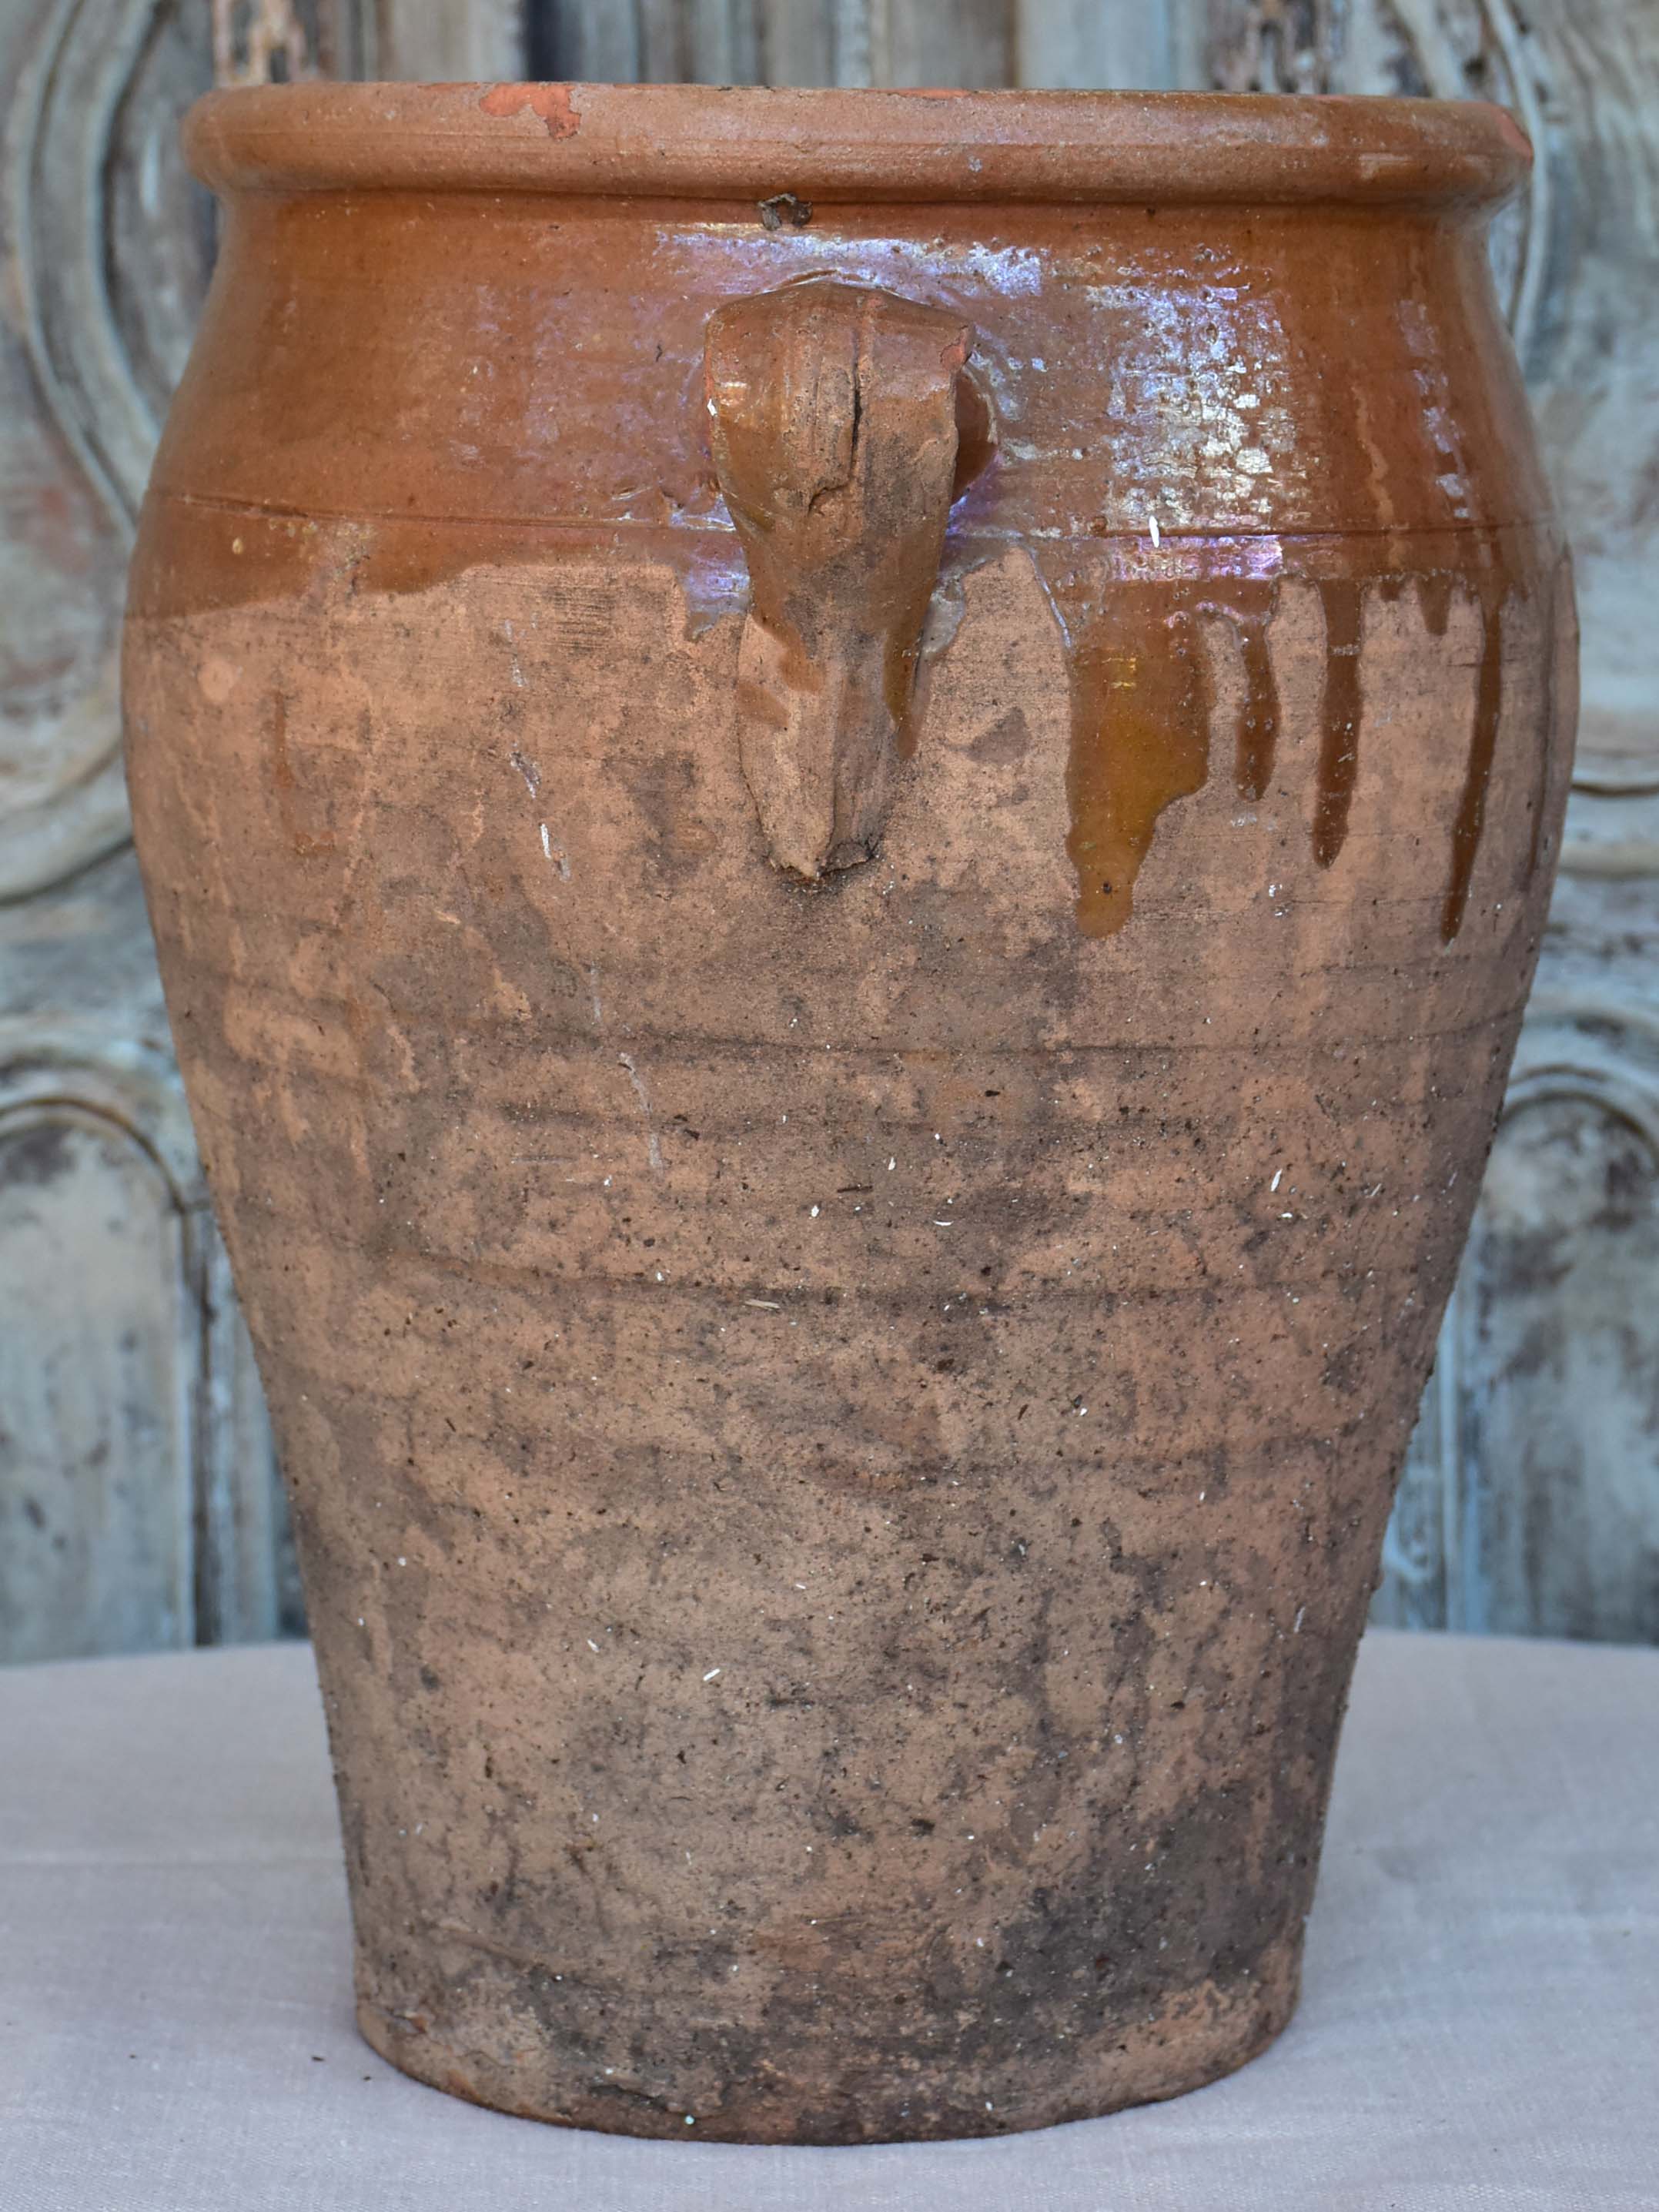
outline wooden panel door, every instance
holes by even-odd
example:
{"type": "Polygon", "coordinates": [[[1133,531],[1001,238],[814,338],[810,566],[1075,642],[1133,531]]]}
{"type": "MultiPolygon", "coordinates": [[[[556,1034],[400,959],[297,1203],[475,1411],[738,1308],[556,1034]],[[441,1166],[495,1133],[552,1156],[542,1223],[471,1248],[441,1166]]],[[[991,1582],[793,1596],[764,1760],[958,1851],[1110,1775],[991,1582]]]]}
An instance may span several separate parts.
{"type": "Polygon", "coordinates": [[[1659,624],[1643,620],[1659,524],[1659,355],[1648,304],[1659,287],[1659,11],[1645,1],[1414,0],[0,0],[0,86],[8,102],[0,210],[8,277],[0,301],[0,1658],[264,1634],[299,1620],[258,1392],[182,1112],[131,853],[117,761],[112,649],[131,520],[161,410],[181,362],[212,253],[212,216],[173,149],[177,112],[205,83],[305,71],[484,79],[513,74],[716,82],[1095,85],[1388,90],[1499,97],[1517,111],[1541,149],[1534,185],[1498,240],[1503,283],[1578,555],[1585,623],[1585,730],[1560,889],[1510,1100],[1390,1536],[1379,1615],[1399,1622],[1659,1639],[1659,1312],[1644,1294],[1659,1256],[1659,624]]]}
{"type": "Polygon", "coordinates": [[[1236,88],[1379,91],[1498,99],[1518,114],[1538,152],[1529,192],[1504,220],[1495,243],[1509,313],[1576,557],[1583,629],[1583,720],[1559,884],[1510,1093],[1389,1538],[1378,1616],[1401,1624],[1659,1642],[1659,9],[1644,0],[1211,0],[1206,26],[1210,80],[1236,88]]]}
{"type": "Polygon", "coordinates": [[[257,1378],[205,1199],[172,1054],[128,832],[119,759],[115,657],[125,556],[158,426],[189,343],[214,251],[212,204],[185,173],[174,144],[178,114],[210,84],[313,72],[514,75],[523,64],[518,0],[450,9],[320,0],[0,0],[0,97],[5,100],[0,306],[0,1661],[265,1636],[300,1626],[300,1606],[257,1378]]]}

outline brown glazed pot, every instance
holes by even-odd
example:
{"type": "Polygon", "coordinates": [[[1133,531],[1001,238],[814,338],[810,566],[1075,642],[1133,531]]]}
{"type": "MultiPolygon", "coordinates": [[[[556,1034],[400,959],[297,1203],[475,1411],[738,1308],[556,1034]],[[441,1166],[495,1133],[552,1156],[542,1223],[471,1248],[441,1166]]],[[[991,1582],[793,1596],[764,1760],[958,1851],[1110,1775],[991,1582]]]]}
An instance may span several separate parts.
{"type": "Polygon", "coordinates": [[[1571,588],[1482,245],[1527,149],[1492,108],[1338,100],[357,85],[216,94],[189,121],[191,159],[226,203],[224,252],[146,502],[131,600],[126,689],[136,822],[184,1073],[276,1421],[337,1764],[365,2035],[411,2075],[510,2112],[636,2134],[809,2142],[981,2134],[1086,2116],[1201,2084],[1257,2052],[1291,2014],[1340,1712],[1400,1462],[1492,1127],[1551,884],[1572,722],[1571,588]]]}

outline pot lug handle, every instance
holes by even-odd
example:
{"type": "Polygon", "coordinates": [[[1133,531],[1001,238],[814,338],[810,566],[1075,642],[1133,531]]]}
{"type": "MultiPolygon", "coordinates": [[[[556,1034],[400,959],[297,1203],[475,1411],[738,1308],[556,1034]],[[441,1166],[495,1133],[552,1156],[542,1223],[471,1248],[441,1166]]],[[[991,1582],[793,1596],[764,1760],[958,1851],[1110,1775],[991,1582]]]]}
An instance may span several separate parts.
{"type": "Polygon", "coordinates": [[[989,408],[965,371],[974,332],[952,313],[830,276],[812,276],[723,306],[708,320],[705,362],[715,471],[748,564],[751,598],[739,649],[737,705],[740,759],[774,864],[809,881],[870,859],[887,818],[895,754],[904,750],[923,623],[938,575],[951,498],[990,455],[989,408]]]}

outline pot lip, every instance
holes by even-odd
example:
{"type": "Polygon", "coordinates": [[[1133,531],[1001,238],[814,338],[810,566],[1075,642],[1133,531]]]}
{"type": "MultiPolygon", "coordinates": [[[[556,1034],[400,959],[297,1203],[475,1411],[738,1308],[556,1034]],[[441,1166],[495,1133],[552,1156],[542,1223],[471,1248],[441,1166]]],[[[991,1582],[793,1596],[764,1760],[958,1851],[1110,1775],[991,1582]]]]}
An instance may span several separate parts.
{"type": "Polygon", "coordinates": [[[803,89],[550,83],[409,84],[314,82],[210,92],[188,111],[181,137],[193,173],[222,194],[384,189],[757,202],[790,196],[792,221],[800,202],[1348,204],[1487,209],[1512,193],[1532,161],[1530,145],[1509,112],[1491,104],[1383,97],[1176,93],[803,89]]]}

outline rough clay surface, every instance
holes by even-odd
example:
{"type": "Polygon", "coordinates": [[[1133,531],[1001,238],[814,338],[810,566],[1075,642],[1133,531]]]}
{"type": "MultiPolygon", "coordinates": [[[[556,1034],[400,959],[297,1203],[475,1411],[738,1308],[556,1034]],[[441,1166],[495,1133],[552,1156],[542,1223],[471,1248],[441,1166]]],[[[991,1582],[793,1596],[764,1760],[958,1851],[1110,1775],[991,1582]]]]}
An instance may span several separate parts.
{"type": "MultiPolygon", "coordinates": [[[[913,720],[875,859],[813,884],[770,866],[736,729],[743,570],[721,520],[635,526],[592,491],[597,470],[639,498],[629,422],[672,408],[697,473],[696,355],[708,306],[737,289],[725,231],[652,218],[665,301],[689,265],[712,272],[674,324],[602,293],[615,241],[564,247],[613,343],[601,368],[490,337],[501,480],[459,522],[447,462],[506,215],[478,202],[341,338],[340,393],[381,370],[380,406],[420,434],[398,520],[303,359],[331,295],[389,259],[377,212],[250,209],[157,471],[134,589],[127,673],[134,806],[183,1066],[280,1431],[339,1771],[365,2033],[410,2073],[507,2110],[630,2132],[808,2142],[995,2132],[1176,2093],[1243,2062],[1289,2016],[1340,1711],[1392,1492],[1492,1124],[1544,908],[1570,745],[1570,608],[1553,536],[1504,506],[1532,467],[1462,234],[1428,238],[1419,355],[1462,383],[1370,392],[1394,435],[1393,523],[1368,503],[1383,465],[1358,445],[1341,492],[1240,520],[1192,463],[1172,549],[1119,513],[1091,537],[1064,472],[1140,323],[1091,331],[1067,274],[1085,233],[1039,209],[1009,218],[1003,260],[919,210],[899,242],[843,238],[847,274],[965,307],[1004,441],[948,539],[913,720]],[[611,379],[612,450],[583,448],[544,528],[506,489],[514,438],[556,356],[580,424],[585,374],[611,379]],[[1019,379],[1033,356],[1060,362],[1060,459],[1020,462],[1019,379]],[[1196,764],[1157,805],[1112,761],[1161,774],[1182,745],[1196,764]],[[1094,834],[1130,854],[1133,901],[1091,867],[1094,834]],[[430,271],[462,246],[479,289],[430,271]],[[255,392],[264,447],[236,443],[255,392]]],[[[1121,208],[1116,254],[1181,301],[1201,226],[1170,246],[1121,208]]],[[[1297,453],[1331,398],[1303,341],[1276,400],[1297,453]]],[[[1236,297],[1294,299],[1295,240],[1236,297]]],[[[810,233],[763,234],[772,282],[810,233]]]]}

